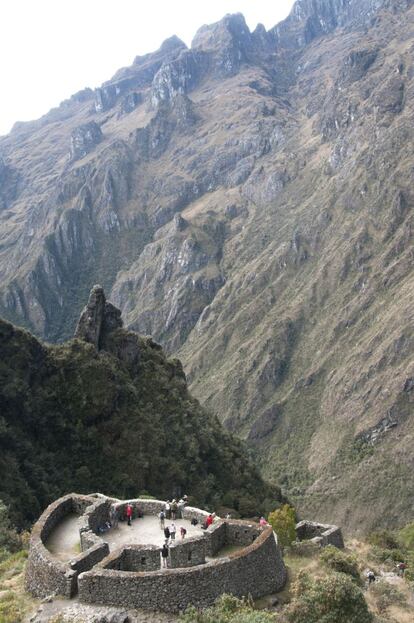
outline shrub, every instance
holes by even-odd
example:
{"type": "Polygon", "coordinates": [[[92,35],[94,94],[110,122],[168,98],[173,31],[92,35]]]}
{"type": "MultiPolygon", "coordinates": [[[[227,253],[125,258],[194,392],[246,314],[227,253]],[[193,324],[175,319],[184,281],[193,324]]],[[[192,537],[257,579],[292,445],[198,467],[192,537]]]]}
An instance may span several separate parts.
{"type": "Polygon", "coordinates": [[[376,609],[382,615],[389,606],[393,605],[404,604],[405,599],[402,593],[392,585],[385,581],[379,581],[371,585],[370,592],[374,597],[376,609]]]}
{"type": "Polygon", "coordinates": [[[286,616],[289,623],[371,623],[373,618],[369,610],[361,589],[346,575],[342,573],[335,573],[327,578],[314,580],[305,574],[300,574],[300,578],[294,587],[294,599],[287,609],[286,616]]]}
{"type": "Polygon", "coordinates": [[[406,558],[405,554],[399,549],[383,549],[374,546],[371,551],[372,557],[376,560],[380,562],[405,562],[406,558]]]}
{"type": "Polygon", "coordinates": [[[397,539],[391,531],[383,529],[380,529],[373,532],[368,536],[367,540],[369,544],[378,547],[382,549],[398,549],[399,545],[397,539]]]}
{"type": "Polygon", "coordinates": [[[8,507],[0,499],[0,551],[9,552],[14,552],[20,549],[21,545],[21,540],[15,529],[11,525],[9,517],[8,507]]]}
{"type": "Polygon", "coordinates": [[[278,538],[278,542],[282,547],[290,545],[296,539],[296,533],[295,529],[296,523],[295,512],[294,508],[287,504],[284,504],[281,508],[276,510],[269,514],[268,521],[271,525],[276,533],[278,538]]]}
{"type": "Polygon", "coordinates": [[[406,548],[410,550],[414,550],[414,522],[406,526],[399,532],[398,539],[401,544],[406,548]]]}
{"type": "Polygon", "coordinates": [[[323,549],[320,555],[320,559],[326,566],[335,571],[346,574],[350,576],[359,583],[361,583],[360,573],[359,573],[357,560],[355,556],[350,554],[347,554],[335,547],[330,545],[323,549]]]}
{"type": "Polygon", "coordinates": [[[243,599],[242,600],[230,595],[222,595],[216,602],[214,606],[201,611],[191,606],[181,617],[182,623],[276,623],[277,620],[275,615],[267,612],[254,610],[253,605],[250,601],[243,599]]]}

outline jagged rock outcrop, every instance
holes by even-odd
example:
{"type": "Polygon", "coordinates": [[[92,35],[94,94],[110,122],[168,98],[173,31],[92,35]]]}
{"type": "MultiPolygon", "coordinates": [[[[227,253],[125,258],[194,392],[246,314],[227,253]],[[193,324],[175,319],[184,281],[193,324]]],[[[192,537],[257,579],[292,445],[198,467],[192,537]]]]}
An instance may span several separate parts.
{"type": "Polygon", "coordinates": [[[74,337],[93,344],[98,350],[109,333],[123,326],[120,310],[110,303],[106,301],[104,290],[101,285],[95,285],[91,291],[88,302],[81,314],[75,332],[74,337]]]}

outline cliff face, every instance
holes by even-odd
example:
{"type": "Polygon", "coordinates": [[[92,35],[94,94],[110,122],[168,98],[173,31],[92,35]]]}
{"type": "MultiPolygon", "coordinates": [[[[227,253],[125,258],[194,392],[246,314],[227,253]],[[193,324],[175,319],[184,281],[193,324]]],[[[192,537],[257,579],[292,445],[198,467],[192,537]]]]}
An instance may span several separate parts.
{"type": "Polygon", "coordinates": [[[0,311],[8,319],[22,323],[52,341],[71,335],[87,290],[98,279],[110,291],[128,326],[152,335],[183,361],[193,392],[231,428],[257,448],[266,475],[282,481],[301,509],[321,520],[337,521],[355,527],[408,519],[412,493],[412,348],[413,111],[412,0],[298,0],[286,21],[267,31],[260,25],[251,33],[239,14],[198,30],[190,49],[173,36],[157,52],[138,58],[95,92],[85,89],[35,123],[17,125],[10,135],[0,140],[0,311]]]}

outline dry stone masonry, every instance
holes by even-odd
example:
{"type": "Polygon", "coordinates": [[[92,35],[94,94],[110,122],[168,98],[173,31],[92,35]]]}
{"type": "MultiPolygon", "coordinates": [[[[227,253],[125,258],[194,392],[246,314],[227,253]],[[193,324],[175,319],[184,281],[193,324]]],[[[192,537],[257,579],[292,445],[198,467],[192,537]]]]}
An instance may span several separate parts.
{"type": "MultiPolygon", "coordinates": [[[[71,494],[56,501],[47,508],[33,528],[26,574],[26,589],[37,597],[45,597],[51,594],[58,594],[70,598],[79,592],[79,600],[85,603],[177,612],[192,604],[201,607],[212,604],[218,596],[225,592],[241,597],[249,595],[256,598],[281,590],[286,582],[286,571],[281,552],[271,528],[245,521],[218,519],[202,533],[171,544],[167,569],[160,570],[160,548],[152,544],[127,544],[110,552],[104,535],[98,531],[116,510],[117,516],[122,516],[127,502],[96,494],[87,496],[71,494]],[[64,562],[55,557],[45,545],[51,533],[70,513],[79,515],[81,553],[70,561],[64,562]],[[231,545],[239,546],[238,550],[220,555],[222,549],[231,545]]],[[[165,505],[163,501],[137,499],[130,501],[135,513],[156,516],[165,505]]],[[[182,511],[183,519],[196,519],[200,523],[204,522],[209,513],[196,508],[184,507],[182,511]]]]}
{"type": "Polygon", "coordinates": [[[335,525],[324,524],[303,520],[296,525],[296,532],[297,540],[300,541],[309,540],[322,547],[328,545],[332,545],[338,548],[344,548],[344,543],[341,528],[335,525]]]}

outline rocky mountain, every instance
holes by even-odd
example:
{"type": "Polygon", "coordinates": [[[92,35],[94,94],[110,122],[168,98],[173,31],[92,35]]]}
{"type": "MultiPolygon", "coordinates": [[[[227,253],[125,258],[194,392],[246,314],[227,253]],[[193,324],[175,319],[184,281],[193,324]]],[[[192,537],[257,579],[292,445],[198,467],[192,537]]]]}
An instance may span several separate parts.
{"type": "Polygon", "coordinates": [[[85,89],[34,123],[16,124],[9,136],[0,139],[0,314],[53,342],[71,335],[88,289],[97,281],[102,282],[130,328],[152,335],[171,353],[181,357],[193,393],[238,435],[247,439],[268,478],[281,481],[302,511],[321,520],[334,521],[353,529],[405,522],[412,515],[413,481],[413,283],[413,38],[414,8],[411,0],[298,0],[286,20],[268,31],[260,25],[251,33],[240,13],[199,29],[189,49],[174,36],[156,52],[138,58],[95,91],[85,89]]]}
{"type": "Polygon", "coordinates": [[[47,347],[30,334],[0,320],[0,473],[4,476],[0,483],[0,499],[11,506],[13,519],[20,525],[37,518],[42,509],[57,496],[74,490],[84,492],[101,489],[122,497],[135,497],[145,492],[169,498],[187,492],[194,502],[232,508],[240,514],[256,514],[276,505],[283,499],[278,488],[264,483],[240,442],[224,430],[216,418],[208,415],[188,391],[180,360],[167,358],[159,345],[151,339],[123,329],[120,311],[106,300],[102,287],[95,285],[76,327],[76,338],[61,345],[47,347]]]}

